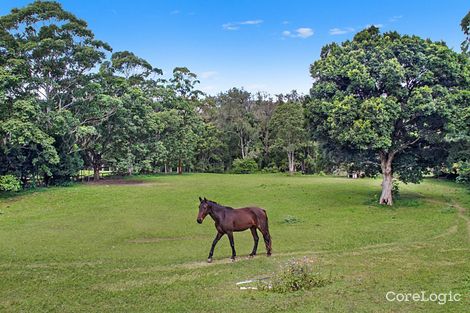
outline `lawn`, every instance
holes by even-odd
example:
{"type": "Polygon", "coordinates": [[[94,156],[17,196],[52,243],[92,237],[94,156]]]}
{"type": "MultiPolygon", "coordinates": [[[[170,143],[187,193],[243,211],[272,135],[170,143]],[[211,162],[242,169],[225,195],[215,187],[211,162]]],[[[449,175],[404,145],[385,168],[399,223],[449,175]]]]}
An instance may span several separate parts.
{"type": "Polygon", "coordinates": [[[401,195],[393,208],[376,205],[381,181],[370,179],[355,180],[338,177],[263,175],[191,174],[165,176],[141,177],[119,183],[79,184],[69,187],[57,187],[0,199],[0,312],[314,312],[466,312],[470,306],[470,234],[469,224],[470,192],[451,182],[427,179],[421,185],[401,185],[401,195]],[[213,264],[205,263],[215,230],[209,216],[202,225],[196,224],[199,195],[233,207],[256,205],[267,209],[273,241],[273,257],[267,258],[261,240],[257,256],[253,260],[247,257],[253,247],[250,231],[235,234],[235,243],[239,257],[235,263],[229,262],[230,250],[228,239],[224,236],[216,247],[213,264]],[[332,281],[326,286],[305,291],[282,293],[238,289],[235,282],[269,275],[290,259],[305,257],[312,258],[325,273],[331,274],[332,281]],[[401,292],[460,293],[463,300],[442,305],[435,302],[388,302],[384,295],[389,291],[401,292]]]}

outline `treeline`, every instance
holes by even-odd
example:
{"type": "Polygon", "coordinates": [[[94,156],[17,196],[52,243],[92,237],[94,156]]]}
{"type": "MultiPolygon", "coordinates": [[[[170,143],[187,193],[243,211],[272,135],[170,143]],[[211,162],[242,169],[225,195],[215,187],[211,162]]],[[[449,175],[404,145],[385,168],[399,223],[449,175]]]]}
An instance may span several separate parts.
{"type": "Polygon", "coordinates": [[[97,180],[104,167],[119,175],[146,173],[198,171],[203,172],[274,172],[281,171],[311,173],[332,172],[340,169],[370,176],[380,173],[384,175],[383,190],[380,202],[391,204],[393,179],[398,178],[404,182],[419,182],[426,173],[458,175],[461,181],[470,181],[469,134],[470,130],[469,97],[470,74],[468,52],[469,14],[462,21],[462,29],[467,36],[460,53],[451,50],[444,43],[391,32],[381,34],[378,28],[371,27],[356,34],[353,39],[340,44],[334,43],[325,46],[310,71],[314,83],[307,97],[294,92],[274,96],[233,88],[216,96],[208,96],[199,91],[197,76],[185,67],[176,67],[169,77],[147,61],[129,51],[113,52],[108,44],[97,39],[84,21],[67,12],[56,2],[37,1],[0,18],[0,189],[11,190],[33,185],[63,183],[75,178],[82,169],[92,170],[97,180]]]}
{"type": "Polygon", "coordinates": [[[162,71],[129,51],[113,52],[108,44],[97,39],[84,21],[65,11],[59,3],[38,1],[0,18],[0,140],[0,174],[5,185],[15,185],[16,178],[23,186],[66,182],[75,177],[81,169],[93,169],[95,178],[99,178],[100,170],[105,166],[117,174],[196,171],[223,172],[231,169],[234,159],[242,167],[255,164],[256,168],[268,168],[273,171],[289,169],[293,171],[299,161],[304,171],[314,172],[316,147],[306,134],[302,103],[304,98],[295,93],[278,96],[274,99],[260,93],[255,95],[241,89],[232,89],[215,97],[207,97],[197,90],[197,76],[185,67],[175,67],[171,77],[164,77],[162,71]],[[294,152],[300,149],[299,160],[294,160],[294,152]]]}

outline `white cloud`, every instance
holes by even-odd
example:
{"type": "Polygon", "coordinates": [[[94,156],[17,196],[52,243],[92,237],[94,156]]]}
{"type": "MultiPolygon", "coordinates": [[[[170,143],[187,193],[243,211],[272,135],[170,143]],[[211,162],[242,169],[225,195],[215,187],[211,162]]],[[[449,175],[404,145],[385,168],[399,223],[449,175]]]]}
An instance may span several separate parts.
{"type": "Polygon", "coordinates": [[[223,29],[228,30],[238,30],[239,28],[240,27],[233,23],[227,23],[222,25],[223,29]]]}
{"type": "Polygon", "coordinates": [[[170,12],[171,15],[175,15],[181,13],[179,10],[174,10],[170,12]]]}
{"type": "Polygon", "coordinates": [[[313,35],[314,33],[314,31],[310,28],[300,28],[296,30],[298,37],[305,38],[307,38],[313,35]]]}
{"type": "Polygon", "coordinates": [[[287,21],[283,21],[282,24],[285,25],[289,24],[291,22],[287,21]]]}
{"type": "Polygon", "coordinates": [[[222,25],[223,29],[228,30],[237,30],[239,29],[241,25],[257,25],[263,23],[263,20],[257,19],[259,20],[249,20],[238,22],[234,22],[226,23],[222,25]]]}
{"type": "Polygon", "coordinates": [[[333,28],[329,30],[329,34],[332,35],[340,35],[350,33],[354,31],[355,29],[351,27],[346,27],[348,28],[333,28]]]}
{"type": "Polygon", "coordinates": [[[214,71],[204,71],[206,72],[202,72],[199,74],[199,78],[200,77],[204,79],[210,79],[216,77],[218,74],[218,72],[214,71]]]}
{"type": "Polygon", "coordinates": [[[286,30],[282,32],[283,37],[301,38],[305,39],[306,38],[313,36],[314,32],[314,30],[310,28],[305,27],[301,27],[293,31],[290,31],[286,30]]]}
{"type": "Polygon", "coordinates": [[[254,25],[263,23],[263,20],[249,20],[245,21],[239,22],[240,25],[254,25]]]}

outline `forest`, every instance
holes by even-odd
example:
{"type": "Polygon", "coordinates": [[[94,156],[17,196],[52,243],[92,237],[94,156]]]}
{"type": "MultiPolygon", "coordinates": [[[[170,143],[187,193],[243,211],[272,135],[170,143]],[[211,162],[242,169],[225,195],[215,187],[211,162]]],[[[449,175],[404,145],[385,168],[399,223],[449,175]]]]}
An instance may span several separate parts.
{"type": "Polygon", "coordinates": [[[185,66],[175,67],[172,73],[167,73],[130,51],[116,51],[89,29],[86,22],[66,11],[57,2],[37,1],[0,18],[0,190],[9,191],[45,185],[66,184],[87,170],[97,180],[103,170],[114,175],[128,175],[162,173],[207,172],[225,173],[281,172],[315,174],[354,173],[360,176],[383,175],[381,203],[391,204],[395,180],[417,183],[426,175],[446,176],[462,182],[470,182],[470,107],[470,71],[468,54],[469,38],[469,13],[462,20],[461,29],[467,36],[460,51],[453,51],[444,43],[392,31],[383,33],[373,25],[357,33],[352,40],[325,45],[318,59],[311,64],[312,86],[308,95],[296,93],[272,95],[260,92],[254,94],[236,86],[213,97],[198,90],[198,76],[185,66]]]}

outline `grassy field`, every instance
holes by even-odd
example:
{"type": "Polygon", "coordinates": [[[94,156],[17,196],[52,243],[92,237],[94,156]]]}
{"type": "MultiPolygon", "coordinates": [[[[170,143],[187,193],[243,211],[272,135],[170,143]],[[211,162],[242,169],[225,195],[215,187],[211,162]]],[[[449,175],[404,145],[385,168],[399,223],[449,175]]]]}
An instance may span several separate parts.
{"type": "Polygon", "coordinates": [[[468,312],[470,305],[470,236],[469,221],[470,195],[467,190],[452,183],[428,179],[420,185],[401,186],[401,196],[393,208],[376,206],[380,181],[367,179],[355,180],[333,177],[299,176],[290,177],[279,174],[243,175],[193,174],[194,175],[143,177],[141,182],[85,184],[42,190],[0,200],[0,312],[312,312],[468,312]],[[229,263],[230,249],[226,235],[218,244],[212,265],[205,262],[215,231],[209,216],[201,226],[196,223],[199,195],[233,207],[256,205],[267,208],[273,242],[273,257],[267,258],[261,241],[257,258],[246,258],[253,245],[250,231],[235,234],[235,243],[239,257],[235,263],[229,263]],[[288,260],[305,256],[312,258],[327,273],[331,273],[332,282],[326,286],[306,291],[279,294],[270,292],[238,289],[235,282],[268,275],[288,260]],[[462,294],[462,301],[440,305],[435,302],[386,302],[385,295],[387,291],[442,293],[451,291],[462,294]]]}

